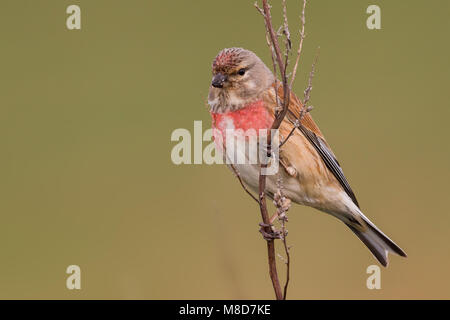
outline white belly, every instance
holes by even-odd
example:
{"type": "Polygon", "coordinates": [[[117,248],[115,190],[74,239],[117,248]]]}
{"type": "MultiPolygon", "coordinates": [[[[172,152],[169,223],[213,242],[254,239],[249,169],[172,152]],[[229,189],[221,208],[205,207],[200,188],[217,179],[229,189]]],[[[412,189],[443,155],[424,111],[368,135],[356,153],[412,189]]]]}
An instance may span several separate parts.
{"type": "MultiPolygon", "coordinates": [[[[248,143],[242,143],[243,139],[235,138],[231,148],[226,148],[227,152],[227,156],[226,161],[230,161],[238,172],[243,181],[255,192],[258,193],[259,187],[260,165],[261,164],[258,146],[256,148],[252,148],[248,143]]],[[[281,179],[282,184],[285,195],[295,202],[301,204],[310,205],[313,200],[308,198],[297,178],[288,175],[285,169],[281,166],[276,158],[271,158],[268,162],[266,172],[266,192],[271,198],[278,188],[276,180],[281,179]]]]}

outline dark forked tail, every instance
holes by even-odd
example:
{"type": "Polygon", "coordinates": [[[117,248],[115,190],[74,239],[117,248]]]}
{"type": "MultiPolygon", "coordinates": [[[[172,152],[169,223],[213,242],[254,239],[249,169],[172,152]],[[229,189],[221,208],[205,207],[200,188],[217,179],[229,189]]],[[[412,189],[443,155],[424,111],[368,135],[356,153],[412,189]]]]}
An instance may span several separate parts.
{"type": "Polygon", "coordinates": [[[388,264],[388,253],[391,252],[403,257],[407,257],[406,253],[380,230],[366,217],[364,215],[360,215],[367,224],[367,228],[364,232],[357,229],[353,225],[346,224],[358,237],[368,248],[381,264],[386,267],[388,264]]]}

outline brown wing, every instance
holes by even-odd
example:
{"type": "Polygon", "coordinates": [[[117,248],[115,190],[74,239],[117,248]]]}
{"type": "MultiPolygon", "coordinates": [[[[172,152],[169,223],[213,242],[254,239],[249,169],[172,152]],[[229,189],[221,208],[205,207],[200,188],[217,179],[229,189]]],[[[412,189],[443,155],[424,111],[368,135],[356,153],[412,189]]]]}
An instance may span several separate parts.
{"type": "MultiPolygon", "coordinates": [[[[320,156],[328,169],[338,181],[347,194],[359,208],[359,205],[355,195],[348,182],[339,163],[320,130],[313,120],[310,114],[306,113],[302,118],[298,130],[304,135],[320,156]]],[[[291,128],[295,121],[300,115],[302,104],[295,94],[291,93],[290,98],[289,109],[286,115],[284,122],[289,122],[291,128]]],[[[281,102],[283,98],[283,89],[281,83],[278,86],[278,96],[281,102]]],[[[274,95],[270,98],[275,102],[275,98],[274,89],[269,91],[274,95]]]]}

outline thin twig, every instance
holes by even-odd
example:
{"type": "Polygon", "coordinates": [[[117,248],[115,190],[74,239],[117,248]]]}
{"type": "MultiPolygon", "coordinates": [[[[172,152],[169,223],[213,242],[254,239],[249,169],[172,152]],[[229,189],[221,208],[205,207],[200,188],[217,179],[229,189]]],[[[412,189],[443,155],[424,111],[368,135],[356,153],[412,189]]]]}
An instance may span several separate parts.
{"type": "Polygon", "coordinates": [[[239,172],[236,167],[232,164],[230,162],[230,167],[231,167],[235,175],[243,188],[246,192],[246,193],[250,195],[251,199],[252,197],[259,205],[259,200],[250,192],[244,183],[241,177],[239,172]]]}
{"type": "Polygon", "coordinates": [[[284,288],[283,299],[284,300],[288,299],[287,298],[287,292],[290,279],[290,254],[289,250],[291,248],[288,246],[286,241],[287,231],[285,228],[285,224],[283,221],[282,225],[283,239],[282,239],[285,250],[286,256],[286,262],[285,262],[287,270],[286,273],[286,280],[284,288]]]}
{"type": "MultiPolygon", "coordinates": [[[[269,47],[269,49],[271,52],[271,56],[273,68],[273,74],[276,75],[277,73],[277,65],[275,61],[275,53],[268,34],[267,29],[266,32],[266,41],[269,47]]],[[[280,108],[282,109],[282,107],[279,100],[278,89],[278,81],[275,81],[274,92],[275,92],[276,102],[276,112],[279,112],[280,108]]]]}
{"type": "Polygon", "coordinates": [[[274,198],[274,204],[277,209],[278,218],[281,224],[281,230],[282,240],[286,255],[286,259],[283,259],[286,265],[287,270],[286,273],[286,281],[284,287],[283,301],[287,299],[287,292],[290,279],[290,254],[289,250],[290,248],[287,244],[286,236],[287,237],[286,223],[288,220],[287,215],[287,211],[290,209],[291,201],[285,197],[284,197],[283,193],[283,189],[282,180],[281,176],[278,176],[277,183],[277,192],[274,198]]]}
{"type": "Polygon", "coordinates": [[[294,123],[294,125],[293,127],[286,138],[279,144],[279,149],[281,149],[281,148],[289,139],[295,131],[295,129],[299,127],[300,125],[300,123],[298,119],[296,119],[294,123]]]}
{"type": "Polygon", "coordinates": [[[312,89],[312,81],[315,74],[315,67],[318,60],[318,58],[320,51],[320,47],[319,47],[316,54],[315,58],[312,65],[308,80],[308,85],[304,92],[303,109],[306,106],[310,99],[310,93],[312,89]]]}
{"type": "Polygon", "coordinates": [[[230,158],[229,158],[228,154],[226,150],[225,142],[222,136],[222,150],[224,150],[224,154],[223,157],[225,158],[225,162],[230,165],[229,166],[232,170],[234,174],[237,178],[242,187],[251,198],[253,198],[259,205],[259,202],[257,198],[250,192],[244,183],[238,170],[234,165],[230,158]]]}
{"type": "Polygon", "coordinates": [[[302,50],[303,45],[303,41],[305,37],[305,12],[307,0],[303,0],[303,5],[301,19],[301,26],[300,37],[299,46],[297,51],[297,55],[296,59],[292,73],[290,85],[291,89],[295,79],[299,62],[302,50]]]}
{"type": "Polygon", "coordinates": [[[313,108],[313,106],[306,106],[310,99],[310,94],[312,90],[312,81],[315,74],[315,67],[317,63],[319,54],[320,52],[320,47],[319,47],[312,65],[308,80],[308,85],[306,89],[304,91],[304,97],[300,113],[297,119],[293,122],[293,127],[286,138],[279,144],[279,149],[285,144],[295,131],[301,124],[301,121],[306,113],[309,113],[313,108]]]}
{"type": "Polygon", "coordinates": [[[305,108],[304,105],[302,105],[301,110],[299,116],[293,123],[293,127],[286,138],[279,144],[279,149],[286,143],[293,134],[297,128],[299,128],[301,124],[301,121],[306,113],[308,113],[313,110],[313,106],[309,106],[305,108]]]}
{"type": "Polygon", "coordinates": [[[288,23],[287,13],[286,0],[283,0],[282,4],[283,6],[283,30],[285,46],[285,68],[287,71],[287,68],[289,60],[289,54],[292,47],[292,45],[288,23]]]}

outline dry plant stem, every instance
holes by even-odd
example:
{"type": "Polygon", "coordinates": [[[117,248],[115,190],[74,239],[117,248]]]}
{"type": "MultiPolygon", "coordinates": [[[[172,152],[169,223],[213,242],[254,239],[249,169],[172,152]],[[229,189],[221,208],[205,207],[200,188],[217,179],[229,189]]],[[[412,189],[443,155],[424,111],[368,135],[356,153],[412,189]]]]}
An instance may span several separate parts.
{"type": "MultiPolygon", "coordinates": [[[[283,296],[277,271],[275,253],[275,243],[273,239],[267,241],[268,259],[269,269],[269,274],[272,281],[273,286],[275,294],[277,300],[282,300],[283,296]]],[[[265,194],[266,181],[265,176],[262,171],[268,166],[265,164],[261,164],[259,180],[259,202],[262,219],[266,227],[264,227],[264,231],[268,233],[272,232],[270,225],[269,216],[267,209],[265,194]]]]}
{"type": "Polygon", "coordinates": [[[287,216],[287,212],[289,209],[291,204],[291,200],[283,196],[283,187],[282,178],[279,172],[278,174],[277,183],[277,191],[274,197],[274,204],[277,208],[276,212],[281,225],[281,239],[285,250],[286,258],[280,256],[286,265],[286,279],[284,287],[283,300],[286,300],[288,287],[290,279],[290,249],[287,244],[286,237],[287,237],[286,222],[288,221],[287,216]]]}
{"type": "MultiPolygon", "coordinates": [[[[290,89],[288,85],[287,80],[286,70],[287,66],[283,62],[281,50],[278,41],[277,35],[276,35],[272,25],[270,9],[267,0],[263,0],[263,5],[264,17],[267,30],[269,34],[272,45],[275,52],[276,60],[282,78],[284,98],[283,101],[283,107],[282,111],[277,114],[275,119],[270,129],[278,129],[282,122],[288,110],[288,106],[290,101],[290,89]]],[[[270,150],[271,141],[270,140],[270,133],[268,133],[268,150],[270,150]]]]}
{"type": "Polygon", "coordinates": [[[286,300],[288,287],[290,279],[290,257],[289,248],[286,241],[286,235],[285,221],[282,221],[282,231],[283,239],[282,239],[285,250],[286,258],[286,269],[287,267],[286,274],[286,280],[284,288],[283,300],[286,300]]]}
{"type": "Polygon", "coordinates": [[[304,112],[303,111],[310,99],[310,93],[312,89],[312,82],[315,72],[315,68],[318,58],[320,50],[320,47],[319,47],[316,54],[315,58],[312,65],[308,80],[308,85],[304,92],[304,96],[302,112],[304,112]]]}
{"type": "Polygon", "coordinates": [[[282,192],[283,187],[282,183],[282,179],[279,174],[277,181],[277,192],[281,197],[281,206],[279,201],[275,201],[277,208],[277,213],[279,213],[279,219],[281,223],[282,236],[282,240],[285,251],[286,257],[285,262],[287,270],[286,271],[286,279],[284,287],[283,299],[286,300],[288,287],[290,279],[290,255],[289,248],[286,241],[287,233],[286,227],[287,217],[286,213],[289,208],[290,204],[290,199],[289,202],[289,206],[286,206],[283,199],[284,199],[282,192]]]}
{"type": "MultiPolygon", "coordinates": [[[[282,0],[283,12],[283,24],[278,33],[274,31],[272,21],[270,7],[267,0],[262,0],[262,9],[255,2],[255,6],[262,15],[264,19],[266,30],[266,37],[271,53],[274,71],[275,76],[278,67],[283,87],[283,99],[282,104],[279,103],[278,96],[278,84],[276,80],[275,85],[276,104],[275,113],[275,118],[271,126],[271,129],[267,136],[267,153],[270,157],[272,153],[271,130],[278,130],[288,111],[290,100],[290,92],[297,70],[303,44],[304,34],[306,0],[303,1],[303,7],[301,20],[302,26],[300,34],[300,41],[295,64],[290,83],[288,83],[287,69],[289,60],[289,55],[292,43],[291,42],[287,16],[286,0],[282,0]],[[278,39],[281,29],[284,36],[285,48],[283,57],[279,44],[278,39]]],[[[282,230],[282,239],[287,258],[286,262],[287,266],[287,270],[286,281],[283,294],[277,272],[275,256],[275,244],[273,239],[267,240],[269,271],[275,293],[277,299],[286,299],[287,292],[290,276],[290,261],[289,248],[286,242],[287,233],[285,224],[287,220],[284,212],[281,220],[282,230]]],[[[263,171],[267,168],[267,164],[261,164],[259,176],[259,203],[261,215],[264,225],[264,232],[268,233],[272,233],[265,195],[266,185],[266,177],[263,171]]],[[[280,147],[288,140],[293,133],[296,127],[300,126],[300,122],[304,113],[302,110],[297,121],[295,122],[294,127],[285,140],[281,143],[280,147]]],[[[281,181],[278,189],[281,195],[281,181]]],[[[308,95],[310,90],[308,85],[307,91],[308,95]]],[[[305,104],[302,109],[305,109],[305,104]]]]}
{"type": "Polygon", "coordinates": [[[232,169],[235,175],[243,188],[246,192],[252,198],[259,204],[259,200],[251,193],[245,185],[241,177],[239,172],[233,164],[230,164],[230,166],[232,169]]]}
{"type": "MultiPolygon", "coordinates": [[[[305,12],[307,0],[303,0],[303,5],[301,19],[301,26],[299,46],[297,51],[297,55],[295,63],[293,69],[291,79],[289,86],[291,90],[296,76],[297,71],[303,46],[303,41],[305,37],[305,12]]],[[[317,55],[316,59],[313,64],[309,79],[308,87],[305,91],[305,97],[303,103],[302,109],[299,116],[298,121],[294,125],[294,126],[286,138],[280,143],[279,148],[280,148],[285,144],[295,131],[296,128],[300,126],[301,121],[305,113],[309,112],[311,110],[305,110],[306,104],[309,100],[309,93],[312,88],[312,78],[314,74],[314,67],[317,60],[317,55]]],[[[287,24],[286,5],[284,0],[283,2],[283,13],[285,17],[285,27],[287,28],[287,24]]]]}
{"type": "MultiPolygon", "coordinates": [[[[273,74],[276,75],[277,73],[277,67],[274,56],[275,56],[275,51],[274,53],[273,47],[271,43],[269,37],[267,29],[266,32],[266,40],[269,47],[269,49],[271,52],[271,56],[273,67],[273,74]]],[[[279,109],[281,105],[280,104],[278,93],[278,81],[275,81],[274,92],[275,90],[276,104],[276,110],[280,110],[279,109]]]]}
{"type": "MultiPolygon", "coordinates": [[[[295,131],[295,129],[299,127],[300,126],[300,122],[298,121],[297,120],[294,124],[293,128],[291,130],[286,138],[280,143],[279,148],[280,150],[281,148],[284,144],[285,144],[295,131]]],[[[300,119],[301,121],[301,118],[300,119]]]]}
{"type": "Polygon", "coordinates": [[[290,254],[286,239],[287,234],[286,227],[286,217],[284,217],[279,220],[281,220],[282,236],[283,234],[282,240],[285,251],[286,257],[286,269],[287,267],[286,274],[286,279],[285,283],[284,288],[283,300],[286,300],[288,287],[290,279],[290,254]]]}
{"type": "MultiPolygon", "coordinates": [[[[286,48],[285,62],[283,62],[282,55],[279,45],[277,35],[273,28],[269,4],[268,4],[267,0],[262,0],[263,8],[262,10],[256,5],[257,9],[261,12],[264,18],[267,34],[268,32],[271,42],[271,50],[273,61],[276,61],[282,79],[283,87],[283,104],[281,112],[278,112],[276,107],[275,118],[270,129],[278,129],[287,113],[290,100],[290,89],[287,78],[286,71],[290,46],[286,44],[286,48]],[[275,52],[275,59],[273,56],[275,52]]],[[[267,241],[268,254],[269,272],[272,281],[277,301],[285,298],[282,292],[276,266],[275,251],[275,244],[273,239],[267,241]]],[[[259,183],[259,202],[262,219],[265,225],[264,231],[270,234],[271,230],[269,223],[269,216],[265,197],[266,181],[266,175],[262,172],[267,166],[267,164],[261,164],[260,168],[259,183]]],[[[287,39],[285,43],[290,42],[287,24],[287,16],[284,2],[284,33],[287,39]]],[[[267,136],[267,148],[268,154],[271,154],[271,132],[269,132],[267,136]]],[[[276,67],[274,63],[274,71],[276,67]]]]}
{"type": "MultiPolygon", "coordinates": [[[[273,54],[275,50],[276,59],[282,75],[285,71],[285,67],[282,61],[280,49],[278,44],[278,40],[272,26],[271,17],[269,6],[266,0],[263,0],[263,8],[262,10],[257,7],[262,14],[264,18],[267,34],[268,32],[271,42],[271,52],[273,61],[275,61],[273,54]]],[[[283,297],[277,271],[275,252],[275,243],[273,239],[267,241],[268,259],[269,269],[269,273],[275,293],[276,299],[281,301],[283,297]]],[[[265,226],[263,230],[267,233],[272,232],[269,222],[269,215],[268,213],[265,195],[266,183],[266,177],[263,172],[267,166],[266,164],[261,164],[259,178],[259,201],[261,217],[265,226]]],[[[270,155],[271,143],[271,136],[269,131],[267,138],[267,150],[270,155]]],[[[276,64],[274,64],[274,70],[276,70],[276,64]]],[[[273,129],[276,119],[272,125],[273,129]]],[[[277,115],[281,113],[276,112],[277,115]]],[[[278,105],[276,109],[278,109],[278,105]]]]}
{"type": "MultiPolygon", "coordinates": [[[[295,130],[301,126],[301,121],[306,113],[309,113],[313,108],[312,106],[308,106],[306,109],[304,105],[303,105],[299,116],[295,121],[293,124],[293,127],[286,138],[279,144],[279,150],[285,144],[295,131],[295,130]]],[[[305,92],[310,88],[312,89],[312,86],[306,89],[305,92]]],[[[305,101],[307,101],[306,99],[305,97],[305,101]]],[[[309,89],[308,93],[310,91],[309,89]]],[[[309,96],[308,99],[309,101],[309,96]]]]}
{"type": "MultiPolygon", "coordinates": [[[[227,160],[231,169],[232,169],[234,173],[242,187],[250,197],[256,201],[259,205],[259,200],[250,192],[244,183],[241,177],[239,172],[232,162],[228,156],[227,152],[225,150],[225,160],[227,160]]],[[[225,149],[225,143],[222,143],[223,149],[224,151],[225,149]]]]}
{"type": "Polygon", "coordinates": [[[283,299],[286,300],[288,287],[290,279],[290,249],[287,244],[286,237],[287,237],[286,222],[288,221],[287,216],[287,212],[289,209],[291,204],[291,200],[283,196],[283,190],[282,177],[278,172],[277,185],[277,191],[274,197],[274,204],[278,210],[276,210],[281,226],[281,239],[285,250],[286,258],[284,258],[279,255],[286,265],[286,279],[284,287],[283,299]]]}
{"type": "Polygon", "coordinates": [[[306,107],[306,105],[309,101],[310,99],[310,95],[312,88],[312,82],[315,72],[315,67],[317,63],[320,47],[319,47],[316,55],[312,65],[308,80],[308,85],[306,89],[304,91],[304,97],[300,113],[298,119],[294,122],[294,126],[293,127],[286,138],[280,143],[279,148],[280,149],[285,144],[295,131],[295,129],[299,127],[303,118],[305,114],[310,112],[311,111],[313,107],[311,106],[306,107]]]}
{"type": "Polygon", "coordinates": [[[283,33],[285,36],[285,68],[287,69],[289,58],[289,53],[291,49],[292,45],[292,43],[290,37],[290,33],[288,23],[287,13],[286,0],[282,0],[283,10],[283,18],[284,16],[283,25],[283,33]]]}
{"type": "MultiPolygon", "coordinates": [[[[262,0],[263,8],[261,9],[256,2],[254,7],[260,12],[264,19],[266,30],[266,38],[271,54],[273,64],[274,74],[275,76],[278,67],[282,81],[283,87],[283,103],[281,106],[278,97],[278,84],[276,80],[275,85],[276,104],[275,113],[275,118],[270,129],[278,130],[288,111],[290,100],[290,91],[295,78],[305,36],[305,16],[306,0],[303,1],[303,7],[301,19],[302,24],[299,47],[290,83],[288,83],[287,69],[289,60],[289,54],[292,46],[288,24],[286,4],[286,0],[282,1],[283,9],[283,25],[279,30],[283,30],[285,44],[284,61],[278,40],[279,32],[277,34],[273,28],[269,4],[267,0],[262,0]]],[[[282,229],[282,241],[285,249],[287,270],[284,292],[282,292],[276,266],[275,249],[275,244],[274,239],[267,240],[269,272],[272,282],[277,300],[286,299],[290,275],[290,258],[289,247],[286,241],[287,232],[285,224],[288,220],[283,212],[284,217],[280,218],[282,229]]],[[[259,204],[261,214],[264,225],[263,228],[264,232],[271,233],[271,220],[268,213],[265,195],[266,183],[266,175],[262,172],[267,168],[267,164],[260,164],[259,183],[259,199],[256,198],[247,188],[243,182],[239,173],[233,164],[229,164],[235,174],[244,190],[259,204]]],[[[314,72],[314,62],[308,87],[305,91],[305,98],[303,106],[299,116],[287,138],[282,141],[279,148],[290,138],[296,128],[300,127],[300,122],[305,112],[309,112],[311,107],[306,108],[306,103],[309,99],[309,93],[312,89],[311,82],[314,72]]],[[[271,156],[271,131],[267,136],[267,154],[271,156]]],[[[278,186],[278,192],[282,189],[281,182],[278,186]]]]}
{"type": "Polygon", "coordinates": [[[301,19],[301,28],[299,46],[297,53],[297,55],[292,74],[290,85],[291,89],[296,76],[298,65],[300,58],[303,45],[303,41],[305,37],[305,12],[307,0],[303,0],[303,5],[301,19]]]}

